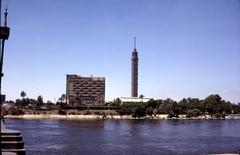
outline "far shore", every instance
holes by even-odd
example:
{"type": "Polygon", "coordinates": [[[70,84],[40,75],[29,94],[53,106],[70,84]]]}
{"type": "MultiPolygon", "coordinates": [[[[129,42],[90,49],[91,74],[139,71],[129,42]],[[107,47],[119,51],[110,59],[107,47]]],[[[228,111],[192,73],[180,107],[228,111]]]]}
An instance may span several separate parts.
{"type": "Polygon", "coordinates": [[[153,116],[148,116],[137,118],[133,117],[130,115],[122,115],[124,116],[116,115],[105,115],[107,116],[99,115],[67,115],[49,114],[40,114],[38,115],[27,114],[23,115],[7,115],[3,117],[6,119],[23,119],[27,120],[42,119],[64,120],[85,120],[104,119],[114,119],[118,120],[123,119],[132,119],[130,120],[137,119],[171,119],[190,120],[200,120],[225,119],[229,120],[230,119],[240,119],[240,114],[236,114],[226,115],[226,117],[224,118],[216,118],[212,117],[209,115],[204,115],[197,117],[191,118],[187,118],[186,115],[179,115],[179,117],[177,118],[168,118],[168,115],[166,114],[160,114],[153,116]]]}

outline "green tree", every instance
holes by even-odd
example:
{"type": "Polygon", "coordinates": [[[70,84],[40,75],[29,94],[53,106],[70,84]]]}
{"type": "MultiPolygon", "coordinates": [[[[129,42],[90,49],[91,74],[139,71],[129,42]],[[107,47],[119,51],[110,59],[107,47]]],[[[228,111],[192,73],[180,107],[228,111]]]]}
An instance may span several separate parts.
{"type": "Polygon", "coordinates": [[[42,104],[43,102],[43,98],[40,94],[37,98],[37,102],[42,104]]]}
{"type": "Polygon", "coordinates": [[[114,101],[115,105],[116,106],[120,106],[121,102],[120,98],[116,98],[115,103],[114,101]]]}
{"type": "Polygon", "coordinates": [[[59,99],[60,102],[63,103],[65,101],[66,97],[65,93],[64,95],[63,93],[59,99]]]}
{"type": "Polygon", "coordinates": [[[132,113],[132,105],[130,104],[123,104],[119,106],[118,114],[121,115],[131,115],[132,113]]]}
{"type": "Polygon", "coordinates": [[[153,109],[159,107],[161,103],[160,104],[160,100],[154,100],[152,99],[147,102],[147,107],[152,107],[153,109]]]}
{"type": "Polygon", "coordinates": [[[174,101],[171,105],[170,107],[171,107],[169,112],[168,113],[168,114],[170,118],[173,117],[179,117],[180,111],[181,111],[180,107],[178,103],[174,101]]]}
{"type": "Polygon", "coordinates": [[[36,108],[37,104],[37,101],[34,99],[29,99],[30,101],[29,105],[30,103],[30,107],[31,109],[36,108]]]}
{"type": "Polygon", "coordinates": [[[146,110],[146,114],[152,116],[153,112],[153,108],[152,107],[148,107],[146,110]]]}
{"type": "Polygon", "coordinates": [[[168,117],[178,117],[181,111],[180,105],[175,101],[171,100],[173,99],[168,98],[168,99],[163,101],[163,103],[160,108],[159,110],[161,114],[162,113],[168,114],[168,117]]]}
{"type": "Polygon", "coordinates": [[[28,98],[24,98],[21,100],[23,107],[24,108],[29,107],[30,101],[30,99],[28,98]]]}
{"type": "Polygon", "coordinates": [[[43,105],[43,98],[40,94],[37,98],[37,106],[36,104],[37,108],[38,108],[43,105]]]}
{"type": "Polygon", "coordinates": [[[236,104],[238,105],[233,104],[231,110],[232,108],[231,112],[232,110],[232,113],[236,114],[240,114],[240,103],[236,104]]]}
{"type": "Polygon", "coordinates": [[[137,106],[136,105],[133,109],[132,107],[132,116],[134,117],[138,117],[138,118],[146,116],[145,107],[141,104],[137,106]]]}
{"type": "Polygon", "coordinates": [[[181,109],[181,113],[186,113],[188,105],[188,101],[184,98],[183,99],[179,101],[179,105],[181,109]]]}
{"type": "Polygon", "coordinates": [[[205,106],[206,111],[211,115],[216,113],[220,113],[220,111],[221,113],[220,108],[222,101],[221,97],[217,94],[213,94],[215,95],[211,95],[206,98],[205,99],[203,102],[205,106]]]}
{"type": "Polygon", "coordinates": [[[200,100],[197,98],[188,98],[187,101],[187,109],[190,109],[201,108],[200,105],[200,100]]]}
{"type": "Polygon", "coordinates": [[[26,92],[25,91],[21,91],[20,95],[22,98],[21,102],[20,100],[21,103],[19,104],[22,104],[21,108],[25,108],[26,104],[25,98],[26,96],[26,92]]]}
{"type": "Polygon", "coordinates": [[[195,117],[197,117],[201,115],[201,113],[202,115],[201,110],[194,108],[196,109],[191,109],[186,112],[186,117],[190,118],[195,117]]]}
{"type": "Polygon", "coordinates": [[[23,108],[23,107],[22,103],[20,99],[16,99],[15,104],[16,107],[19,108],[23,108]]]}

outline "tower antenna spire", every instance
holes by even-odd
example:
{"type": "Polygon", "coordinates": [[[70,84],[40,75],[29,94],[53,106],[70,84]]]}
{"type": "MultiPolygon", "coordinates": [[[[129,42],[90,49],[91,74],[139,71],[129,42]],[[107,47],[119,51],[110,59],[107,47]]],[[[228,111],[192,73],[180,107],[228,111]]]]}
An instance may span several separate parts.
{"type": "Polygon", "coordinates": [[[136,49],[136,37],[134,37],[134,49],[136,49]]]}
{"type": "Polygon", "coordinates": [[[4,12],[5,17],[4,26],[7,27],[7,16],[8,14],[7,7],[6,5],[5,14],[4,12]]]}

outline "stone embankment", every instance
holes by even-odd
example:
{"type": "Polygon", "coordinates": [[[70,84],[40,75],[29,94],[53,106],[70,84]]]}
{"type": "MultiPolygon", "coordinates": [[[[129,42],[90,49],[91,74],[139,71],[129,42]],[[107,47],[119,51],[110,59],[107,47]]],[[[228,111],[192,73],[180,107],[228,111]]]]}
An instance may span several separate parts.
{"type": "MultiPolygon", "coordinates": [[[[23,115],[6,115],[5,118],[24,119],[54,119],[73,120],[78,120],[97,119],[198,119],[202,120],[209,119],[217,119],[215,118],[214,118],[209,115],[203,115],[198,117],[192,118],[186,118],[186,115],[179,115],[179,118],[168,118],[168,115],[166,114],[159,114],[155,116],[147,116],[139,118],[135,118],[130,115],[122,115],[124,116],[116,115],[66,115],[50,114],[46,114],[34,115],[27,114],[23,115]]],[[[240,119],[240,114],[231,114],[233,115],[228,115],[224,118],[221,119],[240,119]]]]}

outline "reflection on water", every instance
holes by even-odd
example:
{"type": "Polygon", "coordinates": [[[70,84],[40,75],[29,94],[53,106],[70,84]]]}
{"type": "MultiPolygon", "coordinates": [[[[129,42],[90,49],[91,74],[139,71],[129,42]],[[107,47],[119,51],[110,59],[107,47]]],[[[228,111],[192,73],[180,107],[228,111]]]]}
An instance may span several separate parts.
{"type": "Polygon", "coordinates": [[[229,152],[236,153],[240,153],[240,120],[98,120],[76,121],[52,120],[6,120],[7,127],[12,129],[21,130],[23,134],[26,148],[29,155],[45,155],[64,154],[68,155],[91,154],[197,154],[220,153],[225,153],[229,152]]]}

